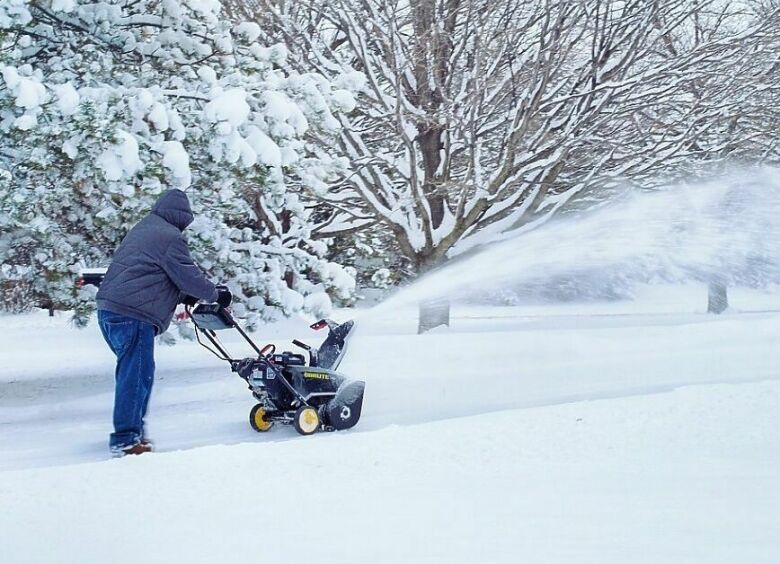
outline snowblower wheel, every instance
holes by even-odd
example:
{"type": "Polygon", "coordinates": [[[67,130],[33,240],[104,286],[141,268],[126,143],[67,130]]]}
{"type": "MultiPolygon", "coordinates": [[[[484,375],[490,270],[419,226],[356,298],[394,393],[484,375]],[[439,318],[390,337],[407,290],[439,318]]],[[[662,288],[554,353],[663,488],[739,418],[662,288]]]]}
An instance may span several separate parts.
{"type": "Polygon", "coordinates": [[[297,432],[302,435],[310,435],[316,432],[320,426],[320,418],[317,410],[309,406],[302,406],[296,412],[294,420],[294,426],[297,432]]]}
{"type": "Polygon", "coordinates": [[[257,404],[251,410],[249,418],[250,424],[253,429],[258,432],[265,432],[269,430],[273,427],[273,422],[265,420],[266,410],[262,404],[257,404]]]}

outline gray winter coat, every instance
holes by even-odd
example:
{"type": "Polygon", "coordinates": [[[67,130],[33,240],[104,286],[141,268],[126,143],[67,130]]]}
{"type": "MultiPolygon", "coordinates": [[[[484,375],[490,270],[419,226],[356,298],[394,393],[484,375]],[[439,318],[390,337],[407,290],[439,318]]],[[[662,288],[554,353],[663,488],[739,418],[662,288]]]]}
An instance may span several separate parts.
{"type": "Polygon", "coordinates": [[[187,196],[183,191],[174,189],[163,194],[155,204],[150,214],[131,229],[117,249],[97,294],[97,304],[98,308],[150,323],[156,326],[158,334],[167,330],[177,305],[185,294],[213,302],[217,300],[217,290],[193,261],[182,232],[194,219],[187,196]]]}

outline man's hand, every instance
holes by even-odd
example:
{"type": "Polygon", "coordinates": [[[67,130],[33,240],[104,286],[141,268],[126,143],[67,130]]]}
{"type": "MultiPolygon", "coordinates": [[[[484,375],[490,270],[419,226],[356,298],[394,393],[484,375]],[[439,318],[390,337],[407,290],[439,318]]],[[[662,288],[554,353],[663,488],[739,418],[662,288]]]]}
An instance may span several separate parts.
{"type": "Polygon", "coordinates": [[[180,303],[184,304],[184,305],[192,307],[196,306],[199,300],[196,297],[188,295],[184,295],[182,298],[180,303]]]}
{"type": "Polygon", "coordinates": [[[231,304],[232,300],[232,294],[227,287],[222,285],[216,286],[218,296],[216,302],[218,304],[223,308],[227,307],[231,304]]]}

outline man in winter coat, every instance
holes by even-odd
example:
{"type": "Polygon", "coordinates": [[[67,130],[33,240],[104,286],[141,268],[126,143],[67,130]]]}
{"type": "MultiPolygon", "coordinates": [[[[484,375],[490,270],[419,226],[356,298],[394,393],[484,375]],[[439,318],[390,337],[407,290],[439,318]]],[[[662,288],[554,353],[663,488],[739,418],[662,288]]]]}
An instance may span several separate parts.
{"type": "Polygon", "coordinates": [[[141,454],[152,450],[152,445],[144,435],[144,420],[154,379],[154,338],[167,330],[178,302],[200,299],[229,306],[232,296],[226,287],[213,285],[193,261],[183,235],[184,230],[194,219],[186,193],[173,189],[163,194],[146,217],[131,229],[117,249],[97,294],[98,320],[103,336],[117,359],[113,420],[114,430],[110,437],[109,445],[113,455],[141,454]]]}

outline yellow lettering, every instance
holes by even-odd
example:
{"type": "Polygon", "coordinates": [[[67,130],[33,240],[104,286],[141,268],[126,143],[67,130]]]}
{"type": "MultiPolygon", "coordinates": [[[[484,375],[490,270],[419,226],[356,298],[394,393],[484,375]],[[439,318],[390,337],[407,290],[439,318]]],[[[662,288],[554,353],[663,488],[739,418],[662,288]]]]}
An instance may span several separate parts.
{"type": "Polygon", "coordinates": [[[330,378],[328,374],[327,373],[317,372],[304,372],[304,376],[305,378],[314,379],[329,380],[330,378]]]}

